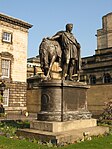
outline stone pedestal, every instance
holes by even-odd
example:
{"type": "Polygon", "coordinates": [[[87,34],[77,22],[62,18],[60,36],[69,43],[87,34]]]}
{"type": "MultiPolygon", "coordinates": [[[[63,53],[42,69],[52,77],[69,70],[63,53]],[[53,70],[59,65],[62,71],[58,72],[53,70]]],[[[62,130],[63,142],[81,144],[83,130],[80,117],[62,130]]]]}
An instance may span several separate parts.
{"type": "Polygon", "coordinates": [[[91,114],[87,109],[87,89],[90,87],[85,84],[80,82],[65,81],[59,80],[51,80],[49,81],[42,81],[44,82],[40,83],[41,91],[41,110],[38,114],[38,120],[43,121],[66,121],[82,119],[89,119],[91,118],[91,114]]]}
{"type": "Polygon", "coordinates": [[[73,143],[82,139],[84,139],[85,135],[85,134],[89,135],[85,137],[87,137],[101,135],[109,132],[109,128],[107,127],[103,127],[97,126],[97,122],[96,119],[92,119],[91,117],[91,113],[87,110],[87,95],[86,97],[87,89],[89,88],[86,84],[82,83],[66,81],[57,80],[54,80],[50,81],[44,81],[40,84],[41,92],[41,110],[38,114],[38,116],[37,120],[31,121],[30,125],[30,129],[25,129],[17,130],[16,134],[19,136],[23,136],[26,138],[28,138],[40,140],[43,142],[50,142],[54,144],[60,144],[73,143]]]}

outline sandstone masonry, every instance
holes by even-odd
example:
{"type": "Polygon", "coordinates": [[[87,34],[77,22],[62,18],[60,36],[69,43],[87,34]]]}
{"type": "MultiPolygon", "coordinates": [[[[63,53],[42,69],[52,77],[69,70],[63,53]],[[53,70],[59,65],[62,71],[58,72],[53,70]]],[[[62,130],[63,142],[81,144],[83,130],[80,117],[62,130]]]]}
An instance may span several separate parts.
{"type": "Polygon", "coordinates": [[[4,92],[4,104],[5,110],[12,111],[22,111],[26,109],[26,87],[27,65],[27,55],[28,35],[28,29],[32,27],[30,24],[18,19],[9,16],[3,15],[5,14],[0,14],[0,79],[1,81],[4,80],[6,85],[6,88],[4,92]]]}

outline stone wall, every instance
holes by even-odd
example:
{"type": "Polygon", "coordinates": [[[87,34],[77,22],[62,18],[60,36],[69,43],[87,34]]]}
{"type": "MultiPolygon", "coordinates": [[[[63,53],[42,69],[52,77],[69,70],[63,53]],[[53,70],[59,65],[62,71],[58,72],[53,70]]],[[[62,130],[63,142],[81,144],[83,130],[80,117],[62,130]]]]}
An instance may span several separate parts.
{"type": "Polygon", "coordinates": [[[89,88],[91,89],[88,89],[87,94],[88,109],[92,112],[93,115],[98,115],[102,113],[105,107],[105,102],[107,102],[111,100],[112,98],[112,84],[106,84],[108,85],[104,84],[106,85],[94,85],[89,88]]]}
{"type": "Polygon", "coordinates": [[[9,89],[9,94],[10,92],[9,97],[9,106],[7,107],[5,107],[6,112],[8,110],[10,112],[12,111],[22,113],[25,109],[26,111],[26,83],[24,82],[11,82],[13,83],[7,84],[7,86],[9,89]]]}
{"type": "Polygon", "coordinates": [[[33,113],[38,113],[40,111],[41,105],[41,90],[38,88],[34,89],[28,89],[27,92],[27,100],[26,105],[27,103],[27,108],[28,112],[33,113]]]}
{"type": "MultiPolygon", "coordinates": [[[[95,116],[96,116],[102,113],[105,107],[105,102],[108,102],[111,98],[112,100],[112,84],[106,84],[108,85],[104,84],[106,85],[98,85],[90,86],[90,89],[87,90],[87,94],[88,110],[95,116]]],[[[40,111],[41,103],[41,92],[39,88],[35,88],[37,89],[31,89],[27,90],[27,108],[30,113],[38,113],[40,111]]]]}

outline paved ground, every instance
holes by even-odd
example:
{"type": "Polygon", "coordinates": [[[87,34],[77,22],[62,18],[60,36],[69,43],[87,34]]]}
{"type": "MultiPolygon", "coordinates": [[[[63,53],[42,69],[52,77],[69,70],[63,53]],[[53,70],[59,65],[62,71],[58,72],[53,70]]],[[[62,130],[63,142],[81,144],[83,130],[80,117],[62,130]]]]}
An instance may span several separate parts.
{"type": "Polygon", "coordinates": [[[17,113],[14,114],[10,113],[4,116],[2,116],[1,115],[0,120],[32,120],[37,119],[36,116],[36,114],[31,114],[27,116],[26,116],[23,114],[15,114],[17,113]]]}

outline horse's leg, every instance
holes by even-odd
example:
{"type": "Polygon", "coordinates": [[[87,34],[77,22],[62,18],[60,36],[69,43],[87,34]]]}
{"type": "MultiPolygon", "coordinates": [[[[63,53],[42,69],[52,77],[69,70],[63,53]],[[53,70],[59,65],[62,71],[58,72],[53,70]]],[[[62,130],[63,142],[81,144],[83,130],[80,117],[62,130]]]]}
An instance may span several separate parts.
{"type": "Polygon", "coordinates": [[[54,55],[51,60],[51,62],[47,73],[46,78],[48,78],[50,74],[51,69],[54,62],[55,62],[56,56],[54,55]]]}

